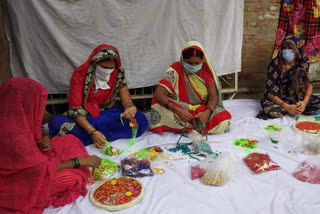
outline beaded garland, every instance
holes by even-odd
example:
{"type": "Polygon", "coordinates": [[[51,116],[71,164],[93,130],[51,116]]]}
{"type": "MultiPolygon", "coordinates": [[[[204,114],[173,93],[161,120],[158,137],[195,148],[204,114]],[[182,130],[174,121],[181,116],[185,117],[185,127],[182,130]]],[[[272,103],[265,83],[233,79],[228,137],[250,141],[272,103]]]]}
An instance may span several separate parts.
{"type": "Polygon", "coordinates": [[[144,188],[141,182],[133,178],[129,177],[116,177],[103,181],[99,184],[92,190],[90,194],[90,198],[93,204],[101,208],[108,210],[117,210],[129,207],[140,201],[142,199],[144,192],[144,188]]]}

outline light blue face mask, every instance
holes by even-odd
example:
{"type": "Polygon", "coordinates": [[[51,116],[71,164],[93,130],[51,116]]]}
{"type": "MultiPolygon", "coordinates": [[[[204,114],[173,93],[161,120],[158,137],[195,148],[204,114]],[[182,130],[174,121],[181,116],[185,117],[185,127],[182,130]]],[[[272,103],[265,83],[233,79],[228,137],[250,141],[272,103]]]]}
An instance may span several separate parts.
{"type": "Polygon", "coordinates": [[[200,65],[194,66],[190,65],[186,63],[183,63],[183,67],[190,73],[194,73],[193,74],[197,72],[201,69],[203,64],[201,63],[200,65]]]}
{"type": "Polygon", "coordinates": [[[292,49],[283,49],[282,52],[282,56],[286,61],[290,62],[295,58],[295,54],[292,49]]]}

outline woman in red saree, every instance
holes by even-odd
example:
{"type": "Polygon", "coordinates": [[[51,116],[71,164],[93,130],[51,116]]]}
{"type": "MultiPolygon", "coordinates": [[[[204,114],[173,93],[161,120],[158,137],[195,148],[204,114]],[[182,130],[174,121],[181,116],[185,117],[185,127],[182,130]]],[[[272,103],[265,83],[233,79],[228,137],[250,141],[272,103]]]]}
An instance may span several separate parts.
{"type": "Polygon", "coordinates": [[[231,116],[229,112],[224,109],[222,100],[220,84],[209,60],[201,44],[195,41],[191,41],[187,43],[182,51],[182,55],[179,62],[173,63],[169,68],[155,90],[154,97],[152,101],[151,112],[151,130],[161,134],[164,130],[180,132],[186,127],[185,131],[189,131],[193,129],[200,130],[204,129],[207,134],[219,134],[226,133],[230,128],[230,124],[231,116]]]}
{"type": "Polygon", "coordinates": [[[25,78],[12,78],[4,83],[0,89],[0,99],[2,104],[0,106],[0,180],[0,213],[4,214],[9,213],[31,213],[33,214],[42,213],[45,208],[51,205],[57,207],[74,202],[81,195],[86,195],[87,192],[86,185],[87,180],[90,175],[89,170],[85,167],[98,167],[101,159],[96,156],[89,156],[81,141],[72,135],[66,135],[62,137],[56,137],[51,140],[42,136],[42,130],[41,123],[45,108],[48,92],[41,84],[33,80],[25,78]]]}
{"type": "Polygon", "coordinates": [[[87,61],[76,69],[71,78],[69,102],[69,110],[63,115],[58,115],[51,120],[49,124],[50,136],[62,136],[67,133],[72,134],[79,138],[86,146],[93,143],[98,148],[104,148],[106,140],[111,141],[121,138],[131,138],[132,132],[128,120],[135,118],[139,126],[137,136],[138,137],[144,133],[148,125],[145,115],[136,108],[131,99],[127,84],[125,77],[125,72],[123,68],[118,50],[114,46],[103,44],[93,50],[87,61]],[[124,109],[115,109],[115,103],[118,93],[124,109]],[[120,120],[120,114],[125,122],[123,126],[120,120]]]}

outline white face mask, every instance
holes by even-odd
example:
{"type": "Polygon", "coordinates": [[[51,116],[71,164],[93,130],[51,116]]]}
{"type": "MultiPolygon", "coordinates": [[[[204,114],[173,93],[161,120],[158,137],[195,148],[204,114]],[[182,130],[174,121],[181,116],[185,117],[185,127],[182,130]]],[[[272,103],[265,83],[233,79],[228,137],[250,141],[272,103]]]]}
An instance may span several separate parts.
{"type": "Polygon", "coordinates": [[[109,81],[111,73],[114,71],[114,68],[110,69],[107,69],[102,67],[98,65],[96,65],[95,74],[95,89],[108,89],[111,87],[106,83],[109,81]]]}

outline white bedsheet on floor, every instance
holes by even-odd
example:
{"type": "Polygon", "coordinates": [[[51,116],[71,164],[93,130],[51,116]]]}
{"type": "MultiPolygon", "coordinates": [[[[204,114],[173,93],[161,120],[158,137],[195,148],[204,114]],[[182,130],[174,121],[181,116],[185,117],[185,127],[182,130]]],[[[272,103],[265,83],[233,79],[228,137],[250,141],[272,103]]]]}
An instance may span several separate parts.
{"type": "MultiPolygon", "coordinates": [[[[179,155],[184,160],[173,160],[169,162],[173,165],[164,164],[158,167],[165,169],[165,174],[151,177],[138,178],[145,186],[145,194],[143,200],[133,207],[122,210],[116,213],[150,213],[189,214],[197,213],[256,214],[312,214],[320,213],[320,185],[301,182],[293,177],[292,173],[301,162],[309,158],[310,156],[294,152],[295,142],[294,133],[290,127],[295,121],[290,117],[265,121],[254,117],[261,108],[258,100],[231,100],[224,102],[226,109],[232,114],[231,131],[224,135],[210,135],[208,141],[215,152],[233,151],[238,155],[239,159],[234,178],[228,183],[220,187],[210,186],[202,184],[199,179],[192,181],[190,177],[190,164],[196,161],[191,160],[186,156],[179,155]],[[258,174],[253,174],[240,158],[245,154],[242,149],[233,145],[233,141],[238,138],[247,138],[259,140],[257,152],[268,153],[273,161],[279,164],[281,169],[273,171],[268,171],[258,174]],[[287,127],[282,133],[280,144],[273,144],[267,141],[264,127],[272,122],[287,127]]],[[[49,207],[44,213],[84,214],[109,213],[92,205],[89,198],[89,193],[93,186],[88,186],[88,194],[84,197],[80,197],[72,204],[57,208],[49,207]]],[[[133,153],[141,148],[155,145],[164,146],[173,146],[179,138],[179,134],[167,132],[162,135],[147,132],[142,136],[136,139],[136,144],[130,148],[133,153]]],[[[87,147],[89,154],[95,154],[107,158],[102,152],[91,145],[87,147]]],[[[117,140],[112,143],[115,147],[122,149],[127,147],[126,140],[117,140]]],[[[121,156],[111,157],[110,159],[120,163],[121,159],[127,156],[129,152],[123,152],[121,156]]],[[[182,138],[181,142],[189,142],[187,138],[182,138]]],[[[165,148],[164,153],[170,153],[165,148]]],[[[171,154],[176,156],[179,154],[171,154]]]]}

